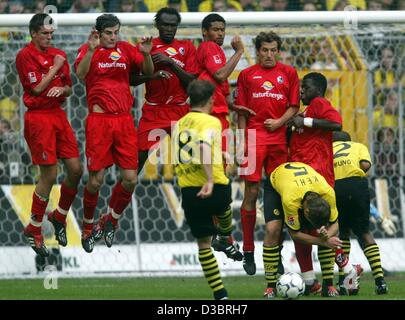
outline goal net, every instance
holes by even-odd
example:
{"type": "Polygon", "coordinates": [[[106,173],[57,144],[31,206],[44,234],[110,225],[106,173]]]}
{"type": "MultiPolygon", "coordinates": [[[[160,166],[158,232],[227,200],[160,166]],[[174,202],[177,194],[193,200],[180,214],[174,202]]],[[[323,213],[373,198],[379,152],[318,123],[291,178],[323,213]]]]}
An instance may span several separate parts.
{"type": "MultiPolygon", "coordinates": [[[[81,248],[80,238],[83,213],[82,200],[83,188],[88,176],[86,171],[78,195],[68,216],[68,247],[58,248],[50,224],[45,222],[43,230],[47,246],[53,249],[52,261],[41,261],[24,241],[22,237],[23,228],[29,221],[32,193],[38,178],[38,168],[33,165],[23,135],[23,121],[25,108],[22,102],[22,92],[15,65],[16,54],[30,39],[27,27],[20,27],[16,22],[15,26],[0,27],[0,277],[16,277],[24,275],[35,275],[48,263],[54,263],[67,275],[125,274],[144,275],[172,274],[181,276],[200,273],[197,250],[181,209],[180,195],[172,165],[147,163],[137,186],[133,199],[120,220],[113,247],[108,249],[101,240],[90,255],[81,248]]],[[[355,28],[345,28],[344,24],[326,25],[318,24],[270,25],[256,24],[253,18],[250,23],[239,26],[229,25],[223,48],[228,58],[234,53],[230,45],[231,36],[238,34],[242,37],[246,47],[245,53],[229,80],[233,89],[239,72],[255,62],[255,50],[252,39],[261,31],[273,30],[283,38],[283,44],[279,59],[297,68],[300,77],[311,71],[321,71],[328,79],[327,97],[343,116],[343,129],[351,134],[353,140],[367,144],[372,155],[373,166],[369,176],[369,185],[372,192],[372,216],[370,228],[381,249],[383,266],[390,270],[405,270],[404,216],[405,212],[404,181],[404,148],[405,24],[360,24],[355,28]]],[[[85,86],[72,71],[73,93],[66,103],[65,110],[78,139],[81,159],[84,165],[85,132],[84,123],[87,113],[85,86]]],[[[95,16],[84,26],[59,26],[54,35],[54,45],[67,52],[68,60],[72,66],[80,45],[85,43],[95,16]]],[[[241,243],[240,207],[243,195],[243,181],[232,175],[235,239],[241,243]]],[[[95,219],[106,209],[112,187],[117,179],[118,172],[114,167],[109,169],[101,190],[95,219]]],[[[122,39],[135,43],[143,36],[158,36],[151,22],[146,26],[124,26],[120,30],[122,39]]],[[[177,33],[177,38],[190,39],[197,45],[202,41],[199,24],[181,24],[177,33]]],[[[259,215],[255,233],[258,274],[263,271],[261,248],[264,232],[263,220],[259,215]]],[[[298,270],[292,243],[287,236],[282,253],[287,270],[298,270]]],[[[224,274],[244,274],[241,262],[228,261],[222,253],[217,255],[224,274]]],[[[133,110],[136,120],[140,118],[144,92],[143,86],[134,88],[135,101],[133,110]]],[[[352,260],[363,263],[367,270],[368,265],[357,243],[353,241],[352,260]]],[[[54,186],[47,211],[51,211],[56,207],[59,195],[59,186],[54,186]]],[[[61,166],[58,183],[63,180],[64,174],[61,166]]],[[[195,16],[200,22],[205,14],[195,16]]]]}

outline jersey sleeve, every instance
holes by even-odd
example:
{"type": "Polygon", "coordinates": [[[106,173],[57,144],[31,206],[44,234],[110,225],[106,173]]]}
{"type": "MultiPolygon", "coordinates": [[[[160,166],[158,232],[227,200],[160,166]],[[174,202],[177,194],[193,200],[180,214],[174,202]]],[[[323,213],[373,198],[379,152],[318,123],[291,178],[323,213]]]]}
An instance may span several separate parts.
{"type": "Polygon", "coordinates": [[[329,222],[332,224],[336,222],[338,218],[338,212],[336,204],[336,198],[334,190],[331,187],[330,189],[323,197],[329,204],[331,209],[331,213],[330,215],[329,222]]]}
{"type": "Polygon", "coordinates": [[[300,106],[300,84],[298,74],[296,70],[297,69],[291,68],[290,72],[289,73],[289,80],[290,84],[288,100],[289,102],[289,106],[300,106]]]}
{"type": "Polygon", "coordinates": [[[63,85],[68,85],[66,86],[72,87],[72,81],[71,76],[69,63],[68,62],[66,53],[63,54],[63,55],[65,58],[66,59],[62,68],[63,78],[63,85]]]}
{"type": "Polygon", "coordinates": [[[197,62],[197,52],[195,46],[190,42],[188,42],[187,55],[185,61],[185,71],[189,73],[194,75],[198,75],[199,71],[198,65],[197,62]]]}
{"type": "Polygon", "coordinates": [[[237,81],[237,87],[235,93],[235,104],[238,105],[246,107],[250,107],[248,105],[247,99],[247,95],[246,91],[247,87],[245,84],[246,75],[245,77],[245,74],[247,73],[242,71],[239,75],[237,81]]]}
{"type": "Polygon", "coordinates": [[[88,50],[88,48],[87,44],[83,44],[78,50],[78,53],[75,60],[74,65],[74,69],[76,73],[78,65],[83,59],[88,50]]]}
{"type": "Polygon", "coordinates": [[[360,143],[359,144],[359,160],[362,161],[366,161],[370,162],[370,164],[372,163],[370,154],[366,146],[360,143]]]}
{"type": "Polygon", "coordinates": [[[342,119],[338,111],[330,105],[322,103],[320,100],[315,100],[313,106],[314,118],[327,120],[333,122],[337,123],[342,124],[342,119]]]}
{"type": "Polygon", "coordinates": [[[36,64],[31,61],[29,54],[26,52],[20,52],[16,58],[16,66],[19,77],[22,85],[25,90],[30,91],[34,88],[41,82],[42,78],[42,74],[36,64]]]}
{"type": "Polygon", "coordinates": [[[140,51],[138,46],[135,47],[128,43],[128,50],[130,55],[131,65],[138,71],[142,71],[142,63],[143,63],[145,59],[143,55],[140,51]]]}
{"type": "Polygon", "coordinates": [[[218,70],[222,68],[226,61],[222,61],[221,55],[218,51],[217,45],[213,42],[211,41],[207,41],[203,48],[203,59],[199,61],[204,64],[203,70],[205,68],[212,77],[218,70]]]}
{"type": "Polygon", "coordinates": [[[299,231],[301,227],[300,224],[299,216],[298,211],[299,207],[296,206],[293,202],[289,203],[282,201],[283,208],[284,214],[285,225],[290,229],[295,231],[299,231]]]}

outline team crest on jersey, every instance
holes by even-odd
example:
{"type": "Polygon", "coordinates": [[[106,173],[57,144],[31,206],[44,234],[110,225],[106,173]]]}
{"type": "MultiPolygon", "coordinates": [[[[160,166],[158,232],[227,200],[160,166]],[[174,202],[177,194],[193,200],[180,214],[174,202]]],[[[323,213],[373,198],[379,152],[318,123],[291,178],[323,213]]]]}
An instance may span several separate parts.
{"type": "Polygon", "coordinates": [[[34,83],[37,82],[37,78],[36,77],[35,72],[29,72],[28,75],[30,82],[30,83],[34,83]]]}
{"type": "Polygon", "coordinates": [[[171,57],[177,54],[177,50],[175,48],[171,47],[168,48],[164,51],[171,57]]]}
{"type": "Polygon", "coordinates": [[[289,217],[288,218],[287,224],[291,226],[294,226],[295,224],[294,218],[291,216],[289,217]]]}
{"type": "Polygon", "coordinates": [[[114,61],[116,61],[120,59],[121,57],[122,56],[118,53],[120,52],[115,51],[111,52],[111,53],[109,58],[114,61]]]}
{"type": "Polygon", "coordinates": [[[180,54],[184,56],[185,52],[185,49],[182,47],[180,47],[179,50],[180,54]]]}
{"type": "Polygon", "coordinates": [[[282,76],[278,76],[277,78],[277,82],[280,84],[281,84],[285,81],[284,80],[282,76]]]}
{"type": "Polygon", "coordinates": [[[269,91],[274,87],[272,83],[269,81],[265,81],[262,86],[265,90],[269,91]]]}
{"type": "Polygon", "coordinates": [[[221,64],[222,62],[222,60],[220,56],[218,55],[214,55],[213,58],[214,58],[214,62],[217,64],[221,64]]]}

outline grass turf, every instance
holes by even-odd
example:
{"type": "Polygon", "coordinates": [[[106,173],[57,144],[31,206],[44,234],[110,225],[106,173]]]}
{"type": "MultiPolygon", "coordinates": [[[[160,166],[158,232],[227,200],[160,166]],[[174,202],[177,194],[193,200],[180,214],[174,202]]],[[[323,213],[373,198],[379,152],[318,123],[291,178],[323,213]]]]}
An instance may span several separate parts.
{"type": "MultiPolygon", "coordinates": [[[[67,300],[112,300],[116,299],[123,300],[201,300],[212,299],[212,294],[205,279],[201,277],[182,277],[114,278],[58,278],[58,289],[44,289],[44,279],[10,280],[0,280],[0,300],[22,300],[29,299],[50,300],[54,299],[67,300]]],[[[361,289],[358,296],[327,298],[334,300],[405,300],[405,273],[396,273],[386,278],[390,293],[386,295],[375,295],[374,290],[374,281],[371,274],[364,274],[361,280],[361,289]]],[[[251,276],[224,277],[223,281],[228,291],[230,299],[243,300],[255,300],[262,299],[262,293],[265,286],[265,282],[262,276],[251,276]]],[[[300,297],[301,300],[308,299],[325,299],[318,296],[300,297]]]]}

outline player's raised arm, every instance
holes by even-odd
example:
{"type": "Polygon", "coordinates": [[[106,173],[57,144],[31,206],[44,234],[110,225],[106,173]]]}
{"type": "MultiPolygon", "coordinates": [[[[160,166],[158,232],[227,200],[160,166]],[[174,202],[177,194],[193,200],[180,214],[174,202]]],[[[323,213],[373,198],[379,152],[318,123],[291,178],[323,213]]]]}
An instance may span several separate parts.
{"type": "Polygon", "coordinates": [[[148,37],[143,39],[139,46],[139,49],[143,56],[144,56],[144,60],[142,64],[142,72],[147,75],[149,75],[153,74],[154,68],[153,62],[150,54],[152,47],[152,37],[148,37]]]}
{"type": "Polygon", "coordinates": [[[228,78],[232,73],[235,69],[244,52],[244,45],[241,38],[238,36],[234,36],[232,40],[231,41],[231,45],[235,52],[227,62],[225,66],[224,66],[218,70],[213,74],[213,77],[217,82],[221,83],[227,80],[228,78]]]}
{"type": "Polygon", "coordinates": [[[82,60],[78,63],[76,72],[79,79],[84,80],[90,68],[91,60],[95,51],[95,50],[100,44],[100,36],[98,31],[94,29],[93,29],[90,34],[88,39],[87,46],[88,46],[87,51],[84,56],[82,60]]]}

